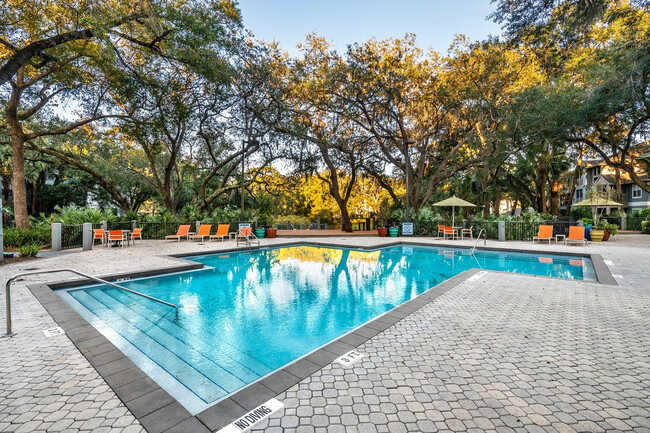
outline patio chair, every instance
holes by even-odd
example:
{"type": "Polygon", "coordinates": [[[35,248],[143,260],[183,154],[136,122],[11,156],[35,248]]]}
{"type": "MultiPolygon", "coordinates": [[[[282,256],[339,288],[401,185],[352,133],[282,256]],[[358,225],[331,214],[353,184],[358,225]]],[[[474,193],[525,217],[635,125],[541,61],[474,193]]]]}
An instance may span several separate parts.
{"type": "Polygon", "coordinates": [[[540,225],[539,227],[539,231],[537,236],[533,237],[533,242],[538,241],[548,241],[550,245],[552,240],[556,240],[553,236],[553,226],[551,225],[540,225]]]}
{"type": "Polygon", "coordinates": [[[135,243],[136,238],[137,239],[142,241],[142,236],[141,231],[142,233],[142,228],[135,228],[130,235],[131,240],[135,243]]]}
{"type": "Polygon", "coordinates": [[[442,233],[443,237],[444,237],[444,233],[445,227],[444,225],[438,225],[438,230],[437,237],[440,237],[442,233]]]}
{"type": "Polygon", "coordinates": [[[260,241],[254,233],[251,227],[242,227],[238,232],[236,236],[237,247],[242,240],[247,246],[251,246],[252,243],[256,242],[259,247],[260,245],[260,241]]]}
{"type": "Polygon", "coordinates": [[[169,235],[165,237],[165,240],[177,240],[179,243],[181,240],[181,238],[185,238],[189,240],[189,232],[190,226],[189,224],[187,225],[183,225],[179,226],[177,233],[174,235],[169,235]]]}
{"type": "Polygon", "coordinates": [[[109,247],[115,246],[119,243],[122,248],[127,240],[127,234],[121,230],[109,230],[108,235],[107,242],[109,247]]]}
{"type": "Polygon", "coordinates": [[[583,246],[587,244],[587,240],[585,238],[585,228],[582,226],[569,226],[569,234],[567,238],[565,238],[564,243],[566,245],[570,243],[581,243],[583,246]]]}
{"type": "Polygon", "coordinates": [[[105,244],[106,233],[105,232],[103,229],[93,229],[93,245],[95,242],[95,240],[99,239],[101,243],[101,244],[105,244]]]}
{"type": "Polygon", "coordinates": [[[205,239],[210,237],[211,225],[208,225],[205,224],[201,225],[197,234],[189,236],[191,240],[200,239],[198,240],[204,241],[205,239]]]}
{"type": "Polygon", "coordinates": [[[463,228],[461,231],[461,240],[463,240],[465,235],[468,235],[472,241],[473,239],[473,226],[469,226],[471,227],[468,229],[463,228]]]}
{"type": "Polygon", "coordinates": [[[219,224],[218,229],[216,234],[210,236],[209,239],[211,240],[220,238],[222,242],[225,240],[225,236],[230,238],[229,231],[229,224],[219,224]]]}
{"type": "Polygon", "coordinates": [[[455,229],[451,226],[445,226],[444,229],[444,238],[447,239],[448,239],[449,236],[451,236],[452,240],[458,238],[458,234],[455,229]]]}

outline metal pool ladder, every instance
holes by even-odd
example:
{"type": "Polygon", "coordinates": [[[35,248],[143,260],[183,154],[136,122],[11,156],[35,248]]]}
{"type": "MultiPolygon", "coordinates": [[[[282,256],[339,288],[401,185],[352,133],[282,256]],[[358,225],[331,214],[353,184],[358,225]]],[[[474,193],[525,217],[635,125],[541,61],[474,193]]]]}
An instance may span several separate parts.
{"type": "Polygon", "coordinates": [[[484,233],[484,239],[483,237],[484,243],[484,247],[486,244],[486,233],[485,229],[481,229],[478,234],[476,242],[471,251],[472,253],[473,254],[480,239],[482,233],[483,235],[484,233]]]}
{"type": "Polygon", "coordinates": [[[9,279],[6,284],[6,332],[2,337],[9,337],[13,336],[11,322],[11,306],[10,291],[12,283],[22,277],[39,274],[65,272],[70,272],[103,284],[111,286],[145,298],[171,307],[175,309],[175,319],[178,319],[178,313],[179,309],[176,305],[124,287],[91,275],[86,274],[76,270],[68,268],[60,268],[58,269],[37,271],[17,274],[9,279]]]}

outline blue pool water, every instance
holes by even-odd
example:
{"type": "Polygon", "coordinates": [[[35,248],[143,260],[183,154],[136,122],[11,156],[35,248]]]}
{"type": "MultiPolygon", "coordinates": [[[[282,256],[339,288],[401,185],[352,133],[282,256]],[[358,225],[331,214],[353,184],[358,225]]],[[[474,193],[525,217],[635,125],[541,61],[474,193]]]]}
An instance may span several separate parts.
{"type": "Polygon", "coordinates": [[[206,264],[208,268],[200,271],[173,274],[120,283],[126,287],[178,305],[180,309],[178,320],[174,320],[173,309],[108,286],[97,286],[68,290],[66,299],[76,308],[90,313],[93,323],[127,341],[142,355],[175,378],[184,387],[206,404],[214,402],[461,272],[473,268],[477,268],[582,280],[596,280],[592,264],[588,258],[476,250],[475,255],[461,249],[400,246],[371,251],[309,246],[293,246],[242,252],[200,256],[189,259],[206,264]]]}

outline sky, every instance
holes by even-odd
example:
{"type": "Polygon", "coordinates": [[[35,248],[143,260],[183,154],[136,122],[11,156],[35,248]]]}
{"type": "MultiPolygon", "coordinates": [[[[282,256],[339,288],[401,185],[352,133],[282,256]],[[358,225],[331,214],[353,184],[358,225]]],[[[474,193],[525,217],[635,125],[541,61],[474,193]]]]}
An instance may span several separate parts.
{"type": "Polygon", "coordinates": [[[378,39],[401,38],[407,33],[416,33],[419,46],[424,49],[432,48],[438,52],[446,53],[456,34],[463,34],[473,41],[483,39],[490,35],[498,35],[502,33],[499,25],[485,18],[496,8],[489,0],[404,0],[400,1],[378,0],[239,0],[239,5],[243,18],[244,26],[254,33],[256,39],[279,42],[281,47],[293,55],[297,54],[296,44],[304,39],[306,34],[314,32],[332,42],[340,53],[344,52],[349,43],[364,42],[374,36],[378,39]]]}

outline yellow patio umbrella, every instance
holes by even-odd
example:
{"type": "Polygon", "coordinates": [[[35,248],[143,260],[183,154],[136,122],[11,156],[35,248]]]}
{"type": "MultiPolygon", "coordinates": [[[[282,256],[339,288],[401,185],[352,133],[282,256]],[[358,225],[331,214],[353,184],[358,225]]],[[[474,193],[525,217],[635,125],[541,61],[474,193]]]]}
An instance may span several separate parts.
{"type": "Polygon", "coordinates": [[[475,207],[476,205],[459,198],[454,195],[454,196],[433,204],[433,206],[443,207],[447,207],[452,206],[452,226],[455,226],[455,207],[475,207]]]}
{"type": "Polygon", "coordinates": [[[598,220],[597,213],[597,208],[600,206],[625,206],[622,204],[614,201],[608,198],[596,196],[591,197],[571,205],[574,206],[588,206],[592,207],[592,215],[594,220],[594,224],[597,224],[598,220]]]}

